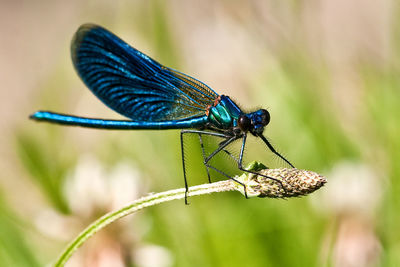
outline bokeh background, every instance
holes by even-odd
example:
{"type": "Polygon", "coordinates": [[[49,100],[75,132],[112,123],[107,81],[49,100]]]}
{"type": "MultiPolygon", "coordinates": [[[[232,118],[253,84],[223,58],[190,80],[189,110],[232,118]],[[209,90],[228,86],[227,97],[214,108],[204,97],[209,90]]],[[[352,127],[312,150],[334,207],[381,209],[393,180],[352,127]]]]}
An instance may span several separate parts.
{"type": "MultiPolygon", "coordinates": [[[[72,67],[69,51],[70,41],[77,28],[85,22],[97,23],[109,29],[129,43],[162,63],[200,79],[221,94],[230,95],[245,108],[267,107],[273,119],[265,132],[275,146],[299,168],[316,171],[328,177],[327,186],[307,197],[287,200],[247,199],[235,192],[192,198],[189,207],[178,201],[151,208],[117,222],[95,236],[74,255],[68,266],[400,266],[400,9],[396,0],[248,1],[104,1],[54,1],[2,0],[0,4],[0,78],[0,131],[0,266],[41,266],[51,263],[68,243],[87,225],[101,215],[150,192],[158,192],[183,186],[178,131],[107,131],[51,125],[28,120],[28,115],[39,109],[85,116],[121,119],[119,115],[107,108],[86,89],[72,67]]],[[[265,147],[252,143],[248,147],[246,160],[281,163],[269,156],[264,156],[265,147]]],[[[190,164],[193,173],[203,170],[201,164],[190,164]]],[[[206,182],[204,178],[189,180],[192,184],[206,182]]],[[[195,155],[199,151],[195,144],[189,144],[195,155]]]]}

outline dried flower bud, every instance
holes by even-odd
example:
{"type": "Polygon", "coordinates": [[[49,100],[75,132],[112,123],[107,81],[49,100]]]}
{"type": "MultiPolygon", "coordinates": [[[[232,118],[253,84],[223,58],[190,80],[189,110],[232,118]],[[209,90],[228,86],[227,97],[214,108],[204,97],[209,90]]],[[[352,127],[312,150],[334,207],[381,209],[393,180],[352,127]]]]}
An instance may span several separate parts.
{"type": "MultiPolygon", "coordinates": [[[[293,168],[290,169],[286,168],[282,168],[278,169],[266,169],[258,170],[258,173],[263,175],[258,175],[250,173],[245,173],[235,179],[242,183],[246,186],[247,197],[258,197],[281,198],[303,196],[311,193],[323,186],[327,182],[324,177],[314,172],[305,170],[301,170],[293,168]]],[[[244,186],[237,183],[237,189],[244,194],[244,186]]]]}

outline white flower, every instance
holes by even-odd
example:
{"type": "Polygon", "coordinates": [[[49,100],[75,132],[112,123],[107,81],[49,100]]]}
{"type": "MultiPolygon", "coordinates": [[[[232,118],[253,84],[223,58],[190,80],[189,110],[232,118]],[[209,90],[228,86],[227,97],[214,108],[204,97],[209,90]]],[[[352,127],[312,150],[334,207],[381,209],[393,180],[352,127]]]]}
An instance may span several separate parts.
{"type": "Polygon", "coordinates": [[[134,260],[137,266],[142,267],[165,267],[172,266],[172,262],[173,263],[171,254],[168,250],[163,247],[154,245],[145,245],[135,249],[133,256],[134,256],[134,260]]]}
{"type": "MultiPolygon", "coordinates": [[[[383,177],[376,174],[371,167],[367,165],[348,162],[343,162],[336,165],[329,174],[326,175],[329,182],[329,186],[326,186],[321,193],[322,200],[322,204],[321,208],[325,210],[337,213],[357,213],[367,216],[371,216],[375,211],[381,199],[382,191],[383,177]]],[[[316,205],[320,206],[321,202],[318,199],[316,205]]]]}
{"type": "Polygon", "coordinates": [[[100,210],[104,212],[115,209],[139,197],[139,182],[140,173],[128,163],[121,162],[108,173],[100,163],[92,157],[87,155],[80,159],[76,167],[66,180],[65,191],[66,198],[73,213],[85,217],[89,217],[100,210]]]}

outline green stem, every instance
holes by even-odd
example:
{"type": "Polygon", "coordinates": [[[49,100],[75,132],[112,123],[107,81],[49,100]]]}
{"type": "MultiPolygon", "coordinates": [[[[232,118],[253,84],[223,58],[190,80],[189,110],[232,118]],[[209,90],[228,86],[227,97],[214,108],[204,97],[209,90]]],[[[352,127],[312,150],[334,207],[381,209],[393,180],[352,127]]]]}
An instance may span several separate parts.
{"type": "MultiPolygon", "coordinates": [[[[108,213],[101,217],[90,225],[82,232],[78,236],[65,250],[58,259],[54,266],[64,266],[65,264],[76,250],[89,238],[107,225],[119,219],[144,208],[165,202],[178,199],[183,199],[185,196],[185,188],[180,189],[176,189],[146,196],[141,198],[126,206],[116,211],[108,213]]],[[[190,186],[188,196],[194,196],[213,193],[216,192],[223,192],[236,190],[237,185],[231,180],[223,181],[191,187],[190,186]]]]}
{"type": "MultiPolygon", "coordinates": [[[[325,178],[316,173],[308,171],[295,169],[268,169],[263,165],[257,162],[251,162],[246,170],[256,171],[260,174],[244,173],[240,176],[235,177],[236,183],[233,179],[195,186],[189,188],[188,196],[194,196],[219,192],[234,191],[238,191],[248,197],[257,197],[286,198],[306,195],[318,189],[326,183],[325,178]]],[[[108,213],[100,218],[90,225],[82,232],[78,236],[66,249],[57,260],[54,266],[63,266],[77,249],[87,240],[93,235],[109,224],[119,219],[135,212],[141,209],[176,199],[184,199],[186,190],[182,188],[145,196],[118,210],[108,213]]]]}

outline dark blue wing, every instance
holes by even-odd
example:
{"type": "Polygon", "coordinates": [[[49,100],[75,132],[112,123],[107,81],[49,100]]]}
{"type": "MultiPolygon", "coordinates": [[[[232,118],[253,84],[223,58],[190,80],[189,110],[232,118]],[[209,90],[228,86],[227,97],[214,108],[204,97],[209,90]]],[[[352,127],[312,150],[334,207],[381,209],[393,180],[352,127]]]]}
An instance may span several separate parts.
{"type": "Polygon", "coordinates": [[[71,49],[72,58],[75,68],[84,82],[97,97],[113,110],[136,121],[157,121],[176,120],[204,115],[207,108],[218,96],[212,89],[195,79],[177,71],[163,66],[154,60],[130,46],[113,34],[100,26],[89,24],[85,24],[79,28],[72,42],[71,49]]]}

